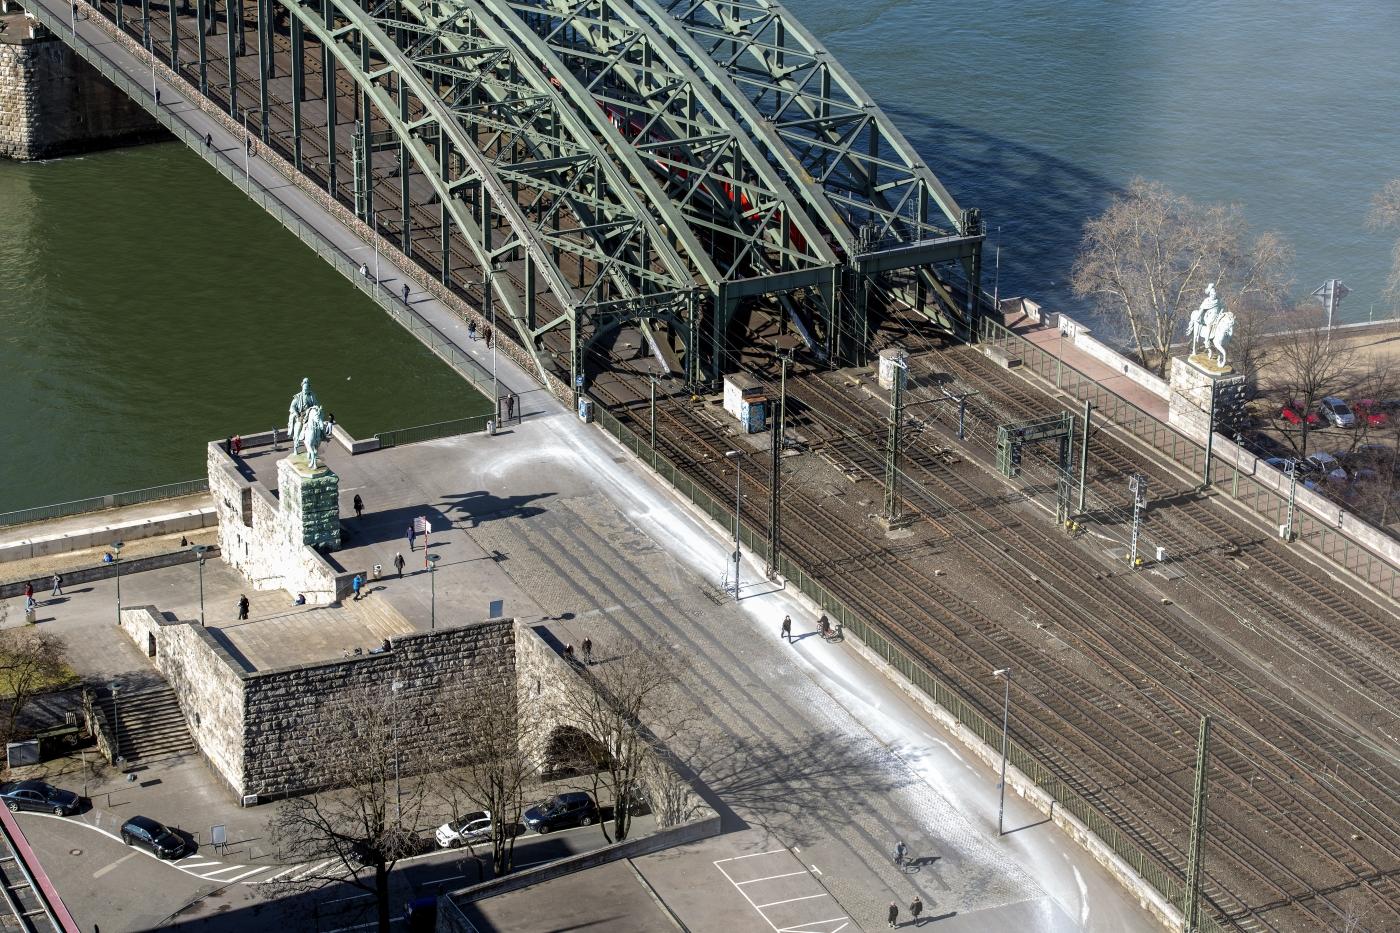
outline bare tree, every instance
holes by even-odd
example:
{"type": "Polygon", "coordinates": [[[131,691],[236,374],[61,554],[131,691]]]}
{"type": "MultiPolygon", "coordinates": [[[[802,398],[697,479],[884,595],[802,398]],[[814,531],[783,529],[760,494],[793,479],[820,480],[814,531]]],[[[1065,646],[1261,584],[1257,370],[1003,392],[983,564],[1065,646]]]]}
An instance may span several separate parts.
{"type": "MultiPolygon", "coordinates": [[[[1387,183],[1373,198],[1369,221],[1372,229],[1381,230],[1400,226],[1400,179],[1394,179],[1387,183]]],[[[1387,295],[1393,299],[1400,301],[1400,239],[1397,239],[1392,256],[1392,264],[1387,283],[1387,295]]]]}
{"type": "MultiPolygon", "coordinates": [[[[605,779],[614,798],[611,840],[623,841],[629,834],[636,794],[655,784],[655,763],[671,741],[693,722],[697,714],[686,689],[682,663],[669,652],[631,646],[609,653],[607,659],[580,669],[580,677],[568,679],[562,686],[565,699],[557,717],[567,727],[591,739],[572,748],[573,754],[582,756],[593,773],[595,797],[605,779]]],[[[673,788],[657,788],[669,797],[673,788]]]]}
{"type": "Polygon", "coordinates": [[[20,718],[26,708],[37,696],[65,686],[74,679],[74,672],[68,667],[62,642],[54,636],[26,627],[0,630],[0,729],[6,742],[14,739],[20,718]]]}
{"type": "Polygon", "coordinates": [[[292,874],[287,881],[274,881],[265,887],[269,896],[281,897],[286,887],[307,890],[345,882],[375,895],[378,930],[390,933],[389,875],[398,859],[417,850],[416,830],[425,798],[424,762],[398,746],[397,703],[375,692],[349,693],[327,716],[318,750],[326,776],[323,790],[282,801],[270,825],[271,838],[281,851],[299,859],[325,863],[309,874],[292,874]],[[373,869],[371,878],[360,877],[364,868],[373,869]]]}
{"type": "Polygon", "coordinates": [[[1292,252],[1275,234],[1265,233],[1251,239],[1246,221],[1237,205],[1201,205],[1154,182],[1136,178],[1104,214],[1088,222],[1071,281],[1076,294],[1094,300],[1101,315],[1127,329],[1142,363],[1160,375],[1165,375],[1171,345],[1181,337],[1191,310],[1198,306],[1207,284],[1214,282],[1227,307],[1238,308],[1245,299],[1275,307],[1287,290],[1286,271],[1292,252]]]}
{"type": "Polygon", "coordinates": [[[450,723],[447,730],[467,737],[465,748],[452,748],[439,793],[456,818],[468,804],[490,812],[492,824],[491,844],[493,873],[498,877],[512,871],[513,849],[520,824],[526,790],[537,778],[537,764],[541,759],[539,726],[533,717],[518,715],[517,686],[512,677],[446,695],[442,704],[450,723]]]}
{"type": "Polygon", "coordinates": [[[1319,403],[1323,398],[1349,390],[1359,377],[1355,351],[1340,341],[1334,343],[1325,327],[1324,314],[1320,309],[1303,308],[1286,315],[1287,330],[1273,338],[1273,359],[1265,384],[1265,395],[1272,403],[1269,410],[1279,412],[1286,408],[1300,418],[1296,425],[1281,418],[1275,425],[1301,457],[1307,456],[1313,418],[1317,415],[1319,403]]]}

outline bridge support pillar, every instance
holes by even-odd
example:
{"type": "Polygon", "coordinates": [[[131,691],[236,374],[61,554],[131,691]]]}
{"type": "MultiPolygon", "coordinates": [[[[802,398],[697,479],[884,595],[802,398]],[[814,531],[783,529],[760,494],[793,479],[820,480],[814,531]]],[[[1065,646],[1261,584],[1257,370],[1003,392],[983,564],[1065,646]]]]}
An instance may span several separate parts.
{"type": "Polygon", "coordinates": [[[32,38],[16,29],[0,34],[0,157],[21,160],[41,159],[164,138],[166,132],[149,114],[54,36],[32,38]]]}

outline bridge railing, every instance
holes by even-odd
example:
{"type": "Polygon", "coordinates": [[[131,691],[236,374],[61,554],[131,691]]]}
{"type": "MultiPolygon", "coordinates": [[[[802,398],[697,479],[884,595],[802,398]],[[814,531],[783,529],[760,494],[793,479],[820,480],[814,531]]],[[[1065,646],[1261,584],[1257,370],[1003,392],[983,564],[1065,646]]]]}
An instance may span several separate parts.
{"type": "MultiPolygon", "coordinates": [[[[1027,368],[1079,401],[1091,401],[1095,410],[1121,428],[1127,430],[1193,474],[1203,475],[1205,448],[1064,361],[1048,349],[1038,345],[987,316],[981,318],[979,338],[983,343],[1013,350],[1027,368]]],[[[1400,597],[1400,571],[1389,561],[1314,514],[1295,507],[1294,527],[1297,538],[1343,569],[1365,581],[1392,598],[1400,597]]],[[[1237,500],[1274,527],[1287,523],[1288,497],[1240,470],[1231,459],[1212,453],[1212,475],[1219,482],[1228,475],[1237,500]]]]}
{"type": "MultiPolygon", "coordinates": [[[[493,397],[496,383],[488,369],[459,349],[458,345],[382,283],[360,273],[361,263],[270,192],[245,169],[241,151],[234,154],[209,145],[167,108],[155,105],[151,86],[132,80],[101,47],[88,42],[76,34],[65,19],[56,16],[41,3],[25,7],[54,34],[64,41],[130,98],[145,107],[158,122],[237,187],[342,274],[488,399],[493,397]]],[[[198,90],[180,78],[180,86],[195,99],[199,97],[198,90]]],[[[99,27],[109,31],[114,26],[104,18],[99,27]]],[[[136,47],[132,54],[146,54],[136,47]]]]}
{"type": "Polygon", "coordinates": [[[381,432],[375,435],[380,448],[384,448],[483,431],[492,415],[486,414],[381,432]]]}
{"type": "Polygon", "coordinates": [[[0,527],[11,526],[54,519],[112,508],[127,506],[197,494],[209,491],[207,477],[141,489],[0,513],[0,527]]]}
{"type": "MultiPolygon", "coordinates": [[[[900,637],[861,616],[785,553],[778,556],[777,570],[784,579],[814,601],[848,633],[853,635],[982,741],[996,748],[1003,734],[1000,721],[987,717],[928,667],[900,637]]],[[[1081,822],[1172,905],[1182,905],[1186,893],[1181,871],[1170,866],[1168,858],[1148,851],[1089,800],[1083,797],[1019,742],[1011,738],[1007,745],[1008,762],[1081,822]]],[[[718,501],[676,465],[606,410],[598,409],[596,419],[600,426],[645,462],[715,522],[732,527],[733,505],[718,501]]],[[[751,551],[761,553],[767,544],[766,533],[741,522],[740,539],[751,551]]],[[[1203,916],[1198,928],[1203,933],[1224,933],[1224,927],[1203,916]]]]}

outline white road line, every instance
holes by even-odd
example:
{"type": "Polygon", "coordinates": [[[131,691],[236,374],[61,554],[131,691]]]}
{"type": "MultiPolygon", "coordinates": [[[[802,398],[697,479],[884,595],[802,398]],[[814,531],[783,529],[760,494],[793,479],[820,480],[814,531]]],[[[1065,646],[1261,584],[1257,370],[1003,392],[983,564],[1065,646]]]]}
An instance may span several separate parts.
{"type": "Polygon", "coordinates": [[[244,873],[227,880],[230,884],[241,881],[243,879],[251,876],[267,869],[269,866],[257,866],[244,873]]]}
{"type": "Polygon", "coordinates": [[[275,881],[283,876],[302,868],[305,863],[300,863],[277,873],[270,878],[263,880],[268,881],[275,881]]]}
{"type": "Polygon", "coordinates": [[[741,860],[766,855],[782,853],[788,851],[785,849],[771,850],[759,853],[755,853],[747,855],[717,860],[713,863],[717,866],[724,862],[741,860]]]}
{"type": "Polygon", "coordinates": [[[335,859],[329,859],[314,866],[306,871],[294,876],[289,880],[294,882],[299,881],[314,874],[325,866],[331,863],[335,859]]]}
{"type": "Polygon", "coordinates": [[[756,909],[762,910],[770,907],[788,903],[831,896],[824,892],[818,894],[786,899],[761,905],[756,905],[756,909]]]}
{"type": "MultiPolygon", "coordinates": [[[[714,862],[715,866],[721,873],[750,905],[775,933],[782,933],[766,916],[748,896],[733,880],[721,866],[720,868],[720,862],[734,860],[732,859],[725,859],[714,862]]],[[[759,853],[762,854],[773,854],[771,853],[759,853]]]]}
{"type": "Polygon", "coordinates": [[[123,863],[137,855],[137,852],[130,852],[93,873],[92,877],[95,879],[100,878],[110,872],[123,863]]]}
{"type": "Polygon", "coordinates": [[[171,863],[176,867],[186,871],[199,868],[207,868],[213,866],[223,864],[217,860],[205,861],[191,863],[187,860],[183,860],[177,863],[171,863]]]}
{"type": "Polygon", "coordinates": [[[844,915],[840,917],[817,921],[809,921],[797,927],[784,928],[777,933],[815,933],[815,931],[804,928],[816,924],[832,923],[840,921],[847,921],[837,927],[825,933],[839,933],[851,924],[850,918],[844,915]]]}
{"type": "Polygon", "coordinates": [[[806,874],[806,870],[802,870],[754,879],[741,882],[735,882],[736,885],[743,885],[798,875],[806,874]]]}
{"type": "Polygon", "coordinates": [[[212,880],[218,880],[214,876],[230,871],[235,871],[248,867],[243,865],[227,865],[223,867],[207,873],[201,874],[201,877],[212,880]]]}

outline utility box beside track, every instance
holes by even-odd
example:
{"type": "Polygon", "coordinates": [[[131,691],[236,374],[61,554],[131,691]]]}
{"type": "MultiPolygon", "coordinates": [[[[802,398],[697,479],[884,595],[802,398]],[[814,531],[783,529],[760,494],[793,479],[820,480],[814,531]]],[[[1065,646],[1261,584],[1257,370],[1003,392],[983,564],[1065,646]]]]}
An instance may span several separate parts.
{"type": "Polygon", "coordinates": [[[746,374],[739,373],[725,376],[723,401],[725,411],[739,421],[745,433],[758,433],[766,430],[767,400],[762,387],[756,380],[746,374]]]}

